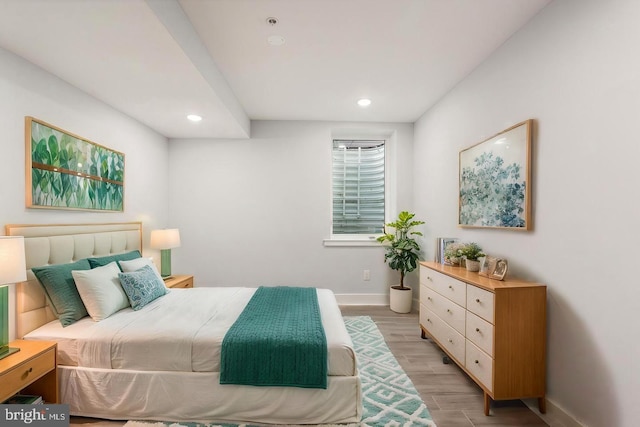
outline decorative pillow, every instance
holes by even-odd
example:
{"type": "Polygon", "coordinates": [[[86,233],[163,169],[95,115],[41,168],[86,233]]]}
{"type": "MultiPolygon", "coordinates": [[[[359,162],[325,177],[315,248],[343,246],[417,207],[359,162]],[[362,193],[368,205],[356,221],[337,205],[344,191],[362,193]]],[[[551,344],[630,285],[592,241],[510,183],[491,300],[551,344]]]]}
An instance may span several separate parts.
{"type": "Polygon", "coordinates": [[[89,263],[92,269],[93,268],[104,266],[114,261],[118,263],[119,261],[136,259],[141,257],[141,251],[135,250],[130,252],[112,255],[102,257],[94,258],[88,258],[89,263]]]}
{"type": "Polygon", "coordinates": [[[128,297],[130,304],[134,310],[138,310],[154,300],[166,294],[167,290],[162,280],[158,278],[156,274],[148,264],[135,272],[123,273],[119,273],[120,281],[128,297]]]}
{"type": "Polygon", "coordinates": [[[120,283],[119,276],[120,270],[116,262],[112,262],[102,267],[97,267],[90,270],[72,271],[72,275],[75,281],[76,286],[88,313],[94,321],[99,321],[105,319],[116,312],[129,306],[129,300],[120,283]]]}
{"type": "Polygon", "coordinates": [[[127,261],[119,261],[118,263],[122,272],[134,272],[145,266],[150,266],[159,279],[163,280],[154,263],[152,258],[142,257],[127,261]]]}
{"type": "Polygon", "coordinates": [[[71,325],[88,314],[76,287],[72,274],[72,270],[90,270],[90,265],[87,259],[83,259],[73,263],[59,264],[42,267],[34,267],[32,270],[43,288],[47,298],[54,313],[59,319],[63,327],[71,325]]]}

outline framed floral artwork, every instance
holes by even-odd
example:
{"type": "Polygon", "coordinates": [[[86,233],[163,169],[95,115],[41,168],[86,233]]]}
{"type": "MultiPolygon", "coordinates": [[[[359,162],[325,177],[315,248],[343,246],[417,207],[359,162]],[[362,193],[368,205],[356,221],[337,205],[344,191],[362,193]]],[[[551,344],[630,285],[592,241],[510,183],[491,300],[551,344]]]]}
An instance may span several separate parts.
{"type": "Polygon", "coordinates": [[[513,126],[488,139],[461,151],[459,155],[459,227],[494,228],[522,230],[532,230],[531,211],[531,153],[533,120],[529,119],[513,126]]]}
{"type": "Polygon", "coordinates": [[[26,207],[31,208],[68,209],[115,212],[122,212],[124,208],[124,154],[95,143],[32,117],[25,117],[26,159],[26,207]]]}

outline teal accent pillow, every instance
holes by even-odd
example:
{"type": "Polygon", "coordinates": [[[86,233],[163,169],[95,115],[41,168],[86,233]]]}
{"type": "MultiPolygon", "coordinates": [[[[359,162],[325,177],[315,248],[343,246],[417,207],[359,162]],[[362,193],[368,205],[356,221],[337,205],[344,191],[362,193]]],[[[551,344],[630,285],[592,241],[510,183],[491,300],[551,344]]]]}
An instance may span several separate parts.
{"type": "Polygon", "coordinates": [[[133,272],[125,273],[119,273],[120,282],[126,294],[133,309],[137,311],[154,300],[166,294],[167,290],[163,281],[159,279],[157,275],[149,265],[147,265],[133,272]]]}
{"type": "Polygon", "coordinates": [[[78,320],[88,315],[75,284],[72,274],[72,270],[90,270],[90,265],[87,259],[83,259],[73,263],[59,264],[42,267],[34,267],[32,270],[44,290],[53,312],[59,319],[63,327],[69,326],[78,320]]]}
{"type": "Polygon", "coordinates": [[[127,261],[142,257],[140,251],[135,250],[130,252],[112,255],[101,257],[97,257],[88,258],[88,261],[92,269],[98,267],[105,266],[112,262],[117,262],[120,269],[122,272],[122,269],[117,261],[127,261]]]}

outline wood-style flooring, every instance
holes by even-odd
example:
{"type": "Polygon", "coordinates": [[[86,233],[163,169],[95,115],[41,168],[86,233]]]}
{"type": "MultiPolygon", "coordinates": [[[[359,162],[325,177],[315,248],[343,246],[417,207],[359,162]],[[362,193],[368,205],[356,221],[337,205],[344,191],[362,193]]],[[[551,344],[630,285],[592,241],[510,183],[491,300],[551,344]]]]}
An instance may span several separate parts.
{"type": "MultiPolygon", "coordinates": [[[[483,391],[454,364],[443,364],[443,352],[430,340],[421,339],[417,312],[406,314],[398,314],[383,306],[344,306],[340,308],[344,316],[355,316],[366,315],[371,317],[377,325],[394,355],[410,378],[426,404],[438,427],[472,427],[476,426],[503,427],[516,427],[520,426],[535,427],[548,425],[535,413],[520,401],[510,401],[492,402],[491,415],[485,416],[483,410],[483,391]]],[[[71,425],[89,427],[115,427],[122,426],[124,422],[117,422],[77,417],[72,417],[71,425]]]]}

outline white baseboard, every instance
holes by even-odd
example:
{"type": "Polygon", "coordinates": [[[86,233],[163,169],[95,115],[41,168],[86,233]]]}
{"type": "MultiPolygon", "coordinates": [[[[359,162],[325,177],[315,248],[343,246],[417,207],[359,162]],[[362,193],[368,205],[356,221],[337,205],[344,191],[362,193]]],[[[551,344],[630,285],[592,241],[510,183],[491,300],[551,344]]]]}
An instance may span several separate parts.
{"type": "Polygon", "coordinates": [[[339,305],[349,305],[356,306],[363,305],[382,306],[389,305],[389,294],[336,294],[336,299],[339,305]]]}
{"type": "Polygon", "coordinates": [[[537,399],[524,399],[523,402],[535,413],[547,423],[551,427],[587,427],[578,421],[571,415],[548,399],[546,399],[546,414],[539,413],[537,399]]]}

